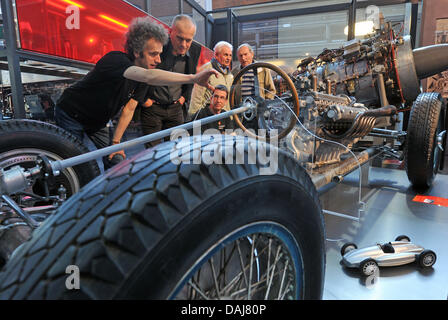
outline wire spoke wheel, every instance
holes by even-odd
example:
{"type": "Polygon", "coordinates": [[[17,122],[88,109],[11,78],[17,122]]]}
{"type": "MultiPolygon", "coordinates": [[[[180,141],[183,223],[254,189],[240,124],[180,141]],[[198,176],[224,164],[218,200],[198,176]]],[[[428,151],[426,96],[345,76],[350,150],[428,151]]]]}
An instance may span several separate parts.
{"type": "Polygon", "coordinates": [[[235,77],[229,93],[229,101],[231,109],[239,107],[241,101],[237,101],[237,96],[236,92],[241,90],[241,85],[237,83],[247,72],[252,70],[256,75],[258,68],[265,68],[273,71],[280,76],[285,83],[288,89],[289,95],[285,98],[277,96],[272,100],[264,99],[258,95],[249,103],[257,107],[256,115],[259,129],[266,130],[267,137],[262,135],[258,135],[245,127],[239,116],[235,116],[234,120],[239,127],[249,136],[260,140],[279,139],[284,138],[294,127],[296,123],[296,117],[290,114],[289,108],[298,116],[299,112],[300,104],[298,95],[294,85],[288,74],[278,67],[269,63],[261,62],[256,62],[243,68],[235,77]],[[290,101],[288,108],[284,108],[286,100],[290,101]],[[271,134],[271,131],[277,133],[271,134]]]}
{"type": "Polygon", "coordinates": [[[220,241],[208,252],[197,261],[188,274],[178,286],[171,298],[175,299],[202,300],[282,300],[299,299],[298,295],[302,270],[300,258],[300,252],[287,230],[277,224],[263,224],[244,228],[220,241]],[[271,229],[266,232],[248,232],[253,229],[271,229]]]}

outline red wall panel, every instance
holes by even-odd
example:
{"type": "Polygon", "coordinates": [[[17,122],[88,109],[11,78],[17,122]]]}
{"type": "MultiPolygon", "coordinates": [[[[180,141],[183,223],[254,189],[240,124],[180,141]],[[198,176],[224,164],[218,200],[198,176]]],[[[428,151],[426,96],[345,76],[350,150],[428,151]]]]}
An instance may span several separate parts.
{"type": "MultiPolygon", "coordinates": [[[[91,63],[95,63],[107,52],[115,50],[124,50],[125,34],[130,23],[136,17],[149,16],[148,14],[121,0],[16,0],[16,5],[19,28],[20,43],[22,49],[91,63]]],[[[202,63],[211,59],[211,54],[207,48],[203,48],[202,63]]],[[[163,25],[169,30],[169,27],[165,25],[154,17],[150,16],[155,21],[163,25]]]]}

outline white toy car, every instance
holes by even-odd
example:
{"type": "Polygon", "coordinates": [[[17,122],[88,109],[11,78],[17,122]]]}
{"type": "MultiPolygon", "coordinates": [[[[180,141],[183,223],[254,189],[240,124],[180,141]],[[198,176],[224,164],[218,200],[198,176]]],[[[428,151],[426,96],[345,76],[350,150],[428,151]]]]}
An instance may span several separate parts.
{"type": "Polygon", "coordinates": [[[433,266],[436,261],[436,254],[430,250],[426,250],[422,247],[410,242],[410,238],[404,235],[396,237],[395,241],[383,244],[378,244],[369,247],[358,249],[355,243],[347,243],[343,245],[341,249],[342,261],[345,266],[351,268],[359,268],[363,275],[368,276],[377,272],[379,267],[397,266],[411,263],[415,261],[423,268],[429,268],[433,266]]]}

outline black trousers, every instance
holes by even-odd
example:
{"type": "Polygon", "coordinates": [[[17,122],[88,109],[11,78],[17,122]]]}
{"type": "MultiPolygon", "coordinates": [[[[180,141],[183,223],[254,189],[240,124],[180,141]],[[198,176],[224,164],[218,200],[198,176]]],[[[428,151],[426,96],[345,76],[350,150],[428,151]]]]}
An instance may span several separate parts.
{"type": "MultiPolygon", "coordinates": [[[[91,133],[87,133],[84,128],[83,125],[66,113],[65,111],[58,107],[56,107],[55,112],[55,120],[57,125],[62,128],[66,130],[76,137],[82,142],[84,138],[85,133],[97,148],[100,149],[110,146],[111,142],[109,128],[105,127],[96,131],[91,133]]],[[[108,158],[108,156],[104,156],[103,161],[104,169],[106,170],[110,168],[114,165],[108,158]]]]}
{"type": "MultiPolygon", "coordinates": [[[[184,118],[182,105],[177,103],[175,104],[166,105],[154,104],[149,107],[145,107],[141,108],[141,125],[143,134],[146,135],[153,133],[179,125],[184,124],[184,118]]],[[[157,144],[161,143],[161,139],[147,143],[146,146],[147,148],[156,146],[157,144]]],[[[165,140],[166,141],[170,140],[168,136],[165,140]]]]}

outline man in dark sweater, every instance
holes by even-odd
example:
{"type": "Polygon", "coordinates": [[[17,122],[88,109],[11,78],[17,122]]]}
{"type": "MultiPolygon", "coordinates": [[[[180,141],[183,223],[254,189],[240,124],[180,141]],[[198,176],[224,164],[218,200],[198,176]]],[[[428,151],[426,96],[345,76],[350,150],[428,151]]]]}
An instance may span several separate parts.
{"type": "MultiPolygon", "coordinates": [[[[154,69],[160,62],[163,45],[167,42],[168,36],[164,27],[147,18],[136,18],[131,24],[126,35],[126,52],[114,51],[107,54],[100,59],[95,66],[84,78],[65,90],[57,103],[55,111],[55,119],[57,124],[82,140],[85,133],[90,138],[97,148],[103,148],[110,144],[108,130],[106,126],[110,119],[117,115],[123,105],[125,106],[116,129],[124,130],[128,124],[128,114],[132,116],[136,105],[129,103],[130,99],[146,86],[138,83],[153,85],[166,85],[190,83],[196,83],[208,86],[208,79],[212,73],[201,73],[194,75],[180,74],[154,69]]],[[[103,159],[105,168],[109,167],[108,159],[103,159]]],[[[121,141],[113,141],[114,144],[121,141]]]]}
{"type": "MultiPolygon", "coordinates": [[[[217,85],[214,90],[212,95],[210,104],[205,106],[196,112],[192,118],[193,121],[205,118],[211,116],[215,115],[220,114],[223,108],[226,104],[228,99],[228,91],[226,85],[217,85]]],[[[234,127],[232,119],[229,117],[223,119],[206,124],[201,124],[201,133],[203,133],[208,129],[218,129],[223,135],[225,132],[225,130],[232,130],[234,127]]]]}
{"type": "MultiPolygon", "coordinates": [[[[141,110],[141,119],[142,131],[144,135],[153,133],[182,124],[186,113],[185,105],[189,102],[193,85],[189,84],[178,84],[180,85],[160,86],[149,86],[146,96],[146,100],[141,110]]],[[[187,15],[180,14],[174,18],[172,23],[169,41],[164,47],[161,56],[162,61],[157,67],[158,69],[187,74],[195,74],[201,51],[201,46],[193,41],[196,31],[196,25],[193,19],[187,15]]],[[[148,146],[155,146],[161,140],[149,142],[148,146]]]]}

